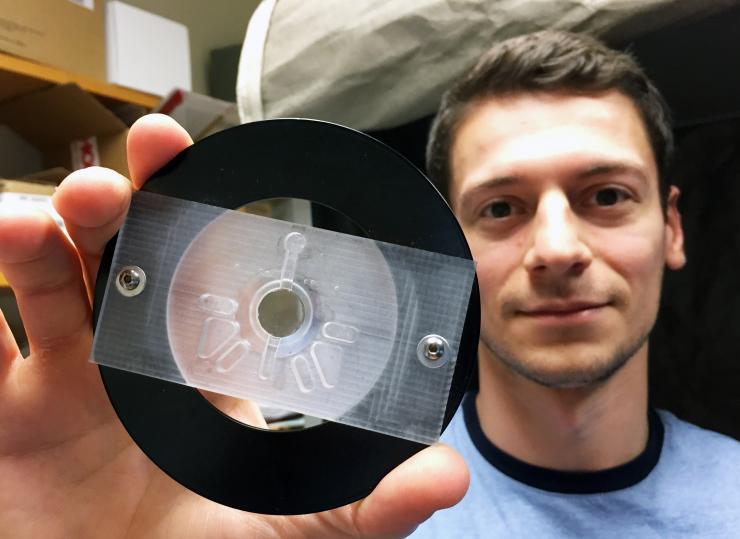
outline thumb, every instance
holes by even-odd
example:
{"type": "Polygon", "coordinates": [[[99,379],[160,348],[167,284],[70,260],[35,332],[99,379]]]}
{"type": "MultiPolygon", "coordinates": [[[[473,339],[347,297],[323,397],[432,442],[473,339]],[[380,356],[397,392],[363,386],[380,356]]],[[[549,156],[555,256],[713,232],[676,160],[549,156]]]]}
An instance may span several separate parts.
{"type": "Polygon", "coordinates": [[[136,189],[141,188],[147,179],[154,173],[170,161],[173,157],[193,143],[188,133],[171,117],[161,114],[149,114],[138,119],[130,128],[127,143],[128,162],[131,179],[136,189]]]}
{"type": "Polygon", "coordinates": [[[469,486],[469,472],[461,456],[447,445],[437,444],[422,451],[403,463],[386,476],[368,497],[362,501],[356,511],[354,521],[358,529],[363,535],[373,537],[400,537],[409,534],[422,522],[428,518],[437,510],[453,506],[463,498],[469,486]]]}

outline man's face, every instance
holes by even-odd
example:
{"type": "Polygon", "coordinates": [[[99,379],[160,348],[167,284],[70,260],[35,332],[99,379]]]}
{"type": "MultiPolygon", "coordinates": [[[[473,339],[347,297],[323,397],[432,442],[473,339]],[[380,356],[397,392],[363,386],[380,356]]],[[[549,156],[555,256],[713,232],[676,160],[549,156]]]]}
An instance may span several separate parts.
{"type": "Polygon", "coordinates": [[[523,94],[488,100],[471,111],[458,129],[451,155],[452,182],[449,195],[476,260],[482,303],[481,343],[496,357],[524,376],[554,388],[584,386],[606,379],[643,346],[657,314],[663,267],[678,268],[684,264],[683,238],[676,204],[679,192],[672,188],[666,216],[661,209],[656,164],[645,128],[631,100],[616,91],[591,96],[544,93],[523,94]]]}

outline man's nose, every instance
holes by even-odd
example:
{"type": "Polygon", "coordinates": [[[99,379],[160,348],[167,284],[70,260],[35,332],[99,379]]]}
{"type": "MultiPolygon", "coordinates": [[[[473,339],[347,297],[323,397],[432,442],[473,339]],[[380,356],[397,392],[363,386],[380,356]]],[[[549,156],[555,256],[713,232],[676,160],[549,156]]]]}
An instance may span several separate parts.
{"type": "Polygon", "coordinates": [[[524,263],[526,270],[535,275],[543,275],[560,276],[580,273],[589,265],[592,259],[592,253],[581,237],[578,219],[572,209],[567,196],[563,192],[554,190],[544,194],[539,203],[533,224],[531,244],[525,256],[524,263]]]}

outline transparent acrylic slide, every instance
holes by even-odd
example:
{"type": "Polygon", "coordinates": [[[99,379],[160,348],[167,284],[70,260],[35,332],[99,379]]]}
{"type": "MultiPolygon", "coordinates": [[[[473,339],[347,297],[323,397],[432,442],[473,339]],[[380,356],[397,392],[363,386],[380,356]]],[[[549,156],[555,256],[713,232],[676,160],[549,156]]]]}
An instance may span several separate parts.
{"type": "Polygon", "coordinates": [[[95,336],[92,360],[96,363],[294,411],[419,442],[432,443],[439,437],[474,276],[473,261],[371,240],[145,192],[137,192],[119,235],[95,336]]]}

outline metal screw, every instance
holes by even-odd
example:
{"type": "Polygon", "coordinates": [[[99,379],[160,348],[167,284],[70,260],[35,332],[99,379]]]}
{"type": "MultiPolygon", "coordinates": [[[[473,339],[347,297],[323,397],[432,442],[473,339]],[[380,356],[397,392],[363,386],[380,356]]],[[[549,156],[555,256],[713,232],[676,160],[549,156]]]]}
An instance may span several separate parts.
{"type": "Polygon", "coordinates": [[[417,347],[417,354],[421,362],[429,367],[435,368],[444,365],[447,360],[449,346],[446,340],[442,337],[438,335],[426,335],[419,343],[417,347]]]}
{"type": "Polygon", "coordinates": [[[131,297],[138,295],[143,291],[146,283],[146,276],[143,270],[137,266],[126,266],[119,271],[116,281],[116,285],[119,292],[124,296],[131,297]]]}

